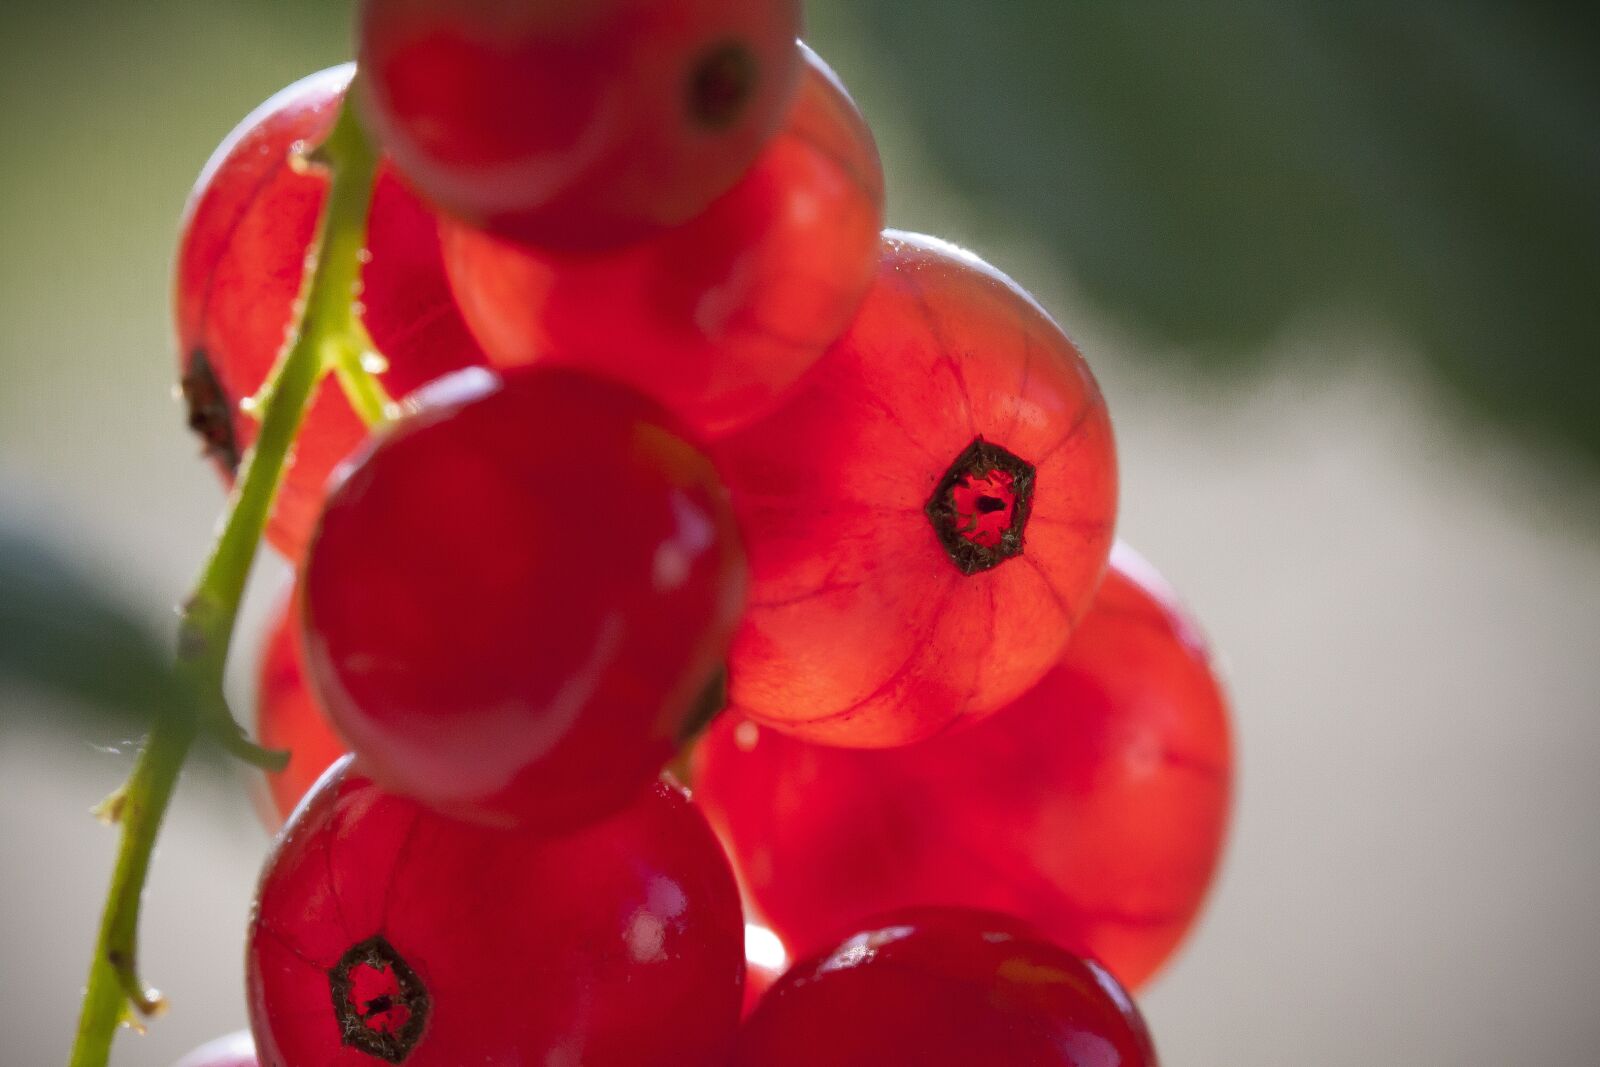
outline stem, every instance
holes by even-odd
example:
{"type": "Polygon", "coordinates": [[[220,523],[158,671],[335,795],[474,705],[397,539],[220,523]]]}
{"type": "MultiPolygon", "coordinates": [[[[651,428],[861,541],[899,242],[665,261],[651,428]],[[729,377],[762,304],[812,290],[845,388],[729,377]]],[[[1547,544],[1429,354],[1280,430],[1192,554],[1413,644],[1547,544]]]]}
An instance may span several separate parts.
{"type": "MultiPolygon", "coordinates": [[[[184,760],[202,730],[257,766],[282,767],[285,755],[267,752],[249,742],[227,709],[222,682],[239,606],[289,453],[311,397],[325,372],[357,362],[370,343],[352,305],[360,280],[361,256],[377,158],[358,123],[347,92],[346,103],[315,159],[332,167],[332,180],[316,245],[318,251],[302,292],[303,315],[262,394],[260,435],[244,462],[223,528],[182,610],[176,667],[177,701],[155,719],[146,745],[117,803],[105,809],[121,821],[119,851],[91,966],[70,1067],[106,1067],[117,1023],[138,1014],[153,1015],[163,1007],[160,995],[142,986],[136,967],[139,910],[153,846],[184,760]]],[[[378,388],[364,392],[369,399],[382,396],[378,388]]]]}
{"type": "Polygon", "coordinates": [[[136,932],[140,900],[156,835],[180,770],[196,734],[196,720],[188,713],[159,715],[134,771],[128,781],[121,810],[122,840],[102,920],[70,1067],[103,1067],[108,1061],[112,1035],[117,1024],[127,1016],[130,1006],[145,1015],[155,1014],[164,1006],[160,994],[143,988],[136,977],[136,932]]]}
{"type": "Polygon", "coordinates": [[[360,335],[350,339],[358,343],[339,344],[332,368],[352,408],[368,427],[379,426],[395,416],[397,407],[386,391],[374,372],[365,361],[371,359],[383,362],[358,318],[352,326],[360,335]]]}

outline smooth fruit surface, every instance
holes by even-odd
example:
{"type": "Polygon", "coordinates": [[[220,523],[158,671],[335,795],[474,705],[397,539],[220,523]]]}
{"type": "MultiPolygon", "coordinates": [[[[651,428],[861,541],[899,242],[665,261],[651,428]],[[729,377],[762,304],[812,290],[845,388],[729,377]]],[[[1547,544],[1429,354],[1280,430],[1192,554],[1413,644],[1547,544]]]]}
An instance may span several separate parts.
{"type": "Polygon", "coordinates": [[[265,1064],[347,1067],[581,1063],[589,1067],[659,1067],[723,1062],[740,1011],[743,928],[735,884],[712,833],[681,789],[661,780],[618,815],[562,837],[478,827],[443,817],[374,785],[345,763],[329,774],[285,830],[263,873],[247,948],[247,991],[252,1029],[265,1064]]]}
{"type": "Polygon", "coordinates": [[[716,724],[694,754],[695,795],[725,839],[755,910],[791,945],[806,952],[874,913],[924,903],[989,908],[1022,916],[1059,943],[1097,958],[1134,989],[1167,959],[1194,921],[1218,866],[1230,809],[1232,763],[1227,706],[1202,638],[1167,586],[1143,560],[1119,544],[1106,579],[1061,661],[1028,693],[970,730],[888,751],[860,751],[807,744],[730,717],[716,724]]]}
{"type": "Polygon", "coordinates": [[[836,744],[870,747],[907,743],[993,711],[1033,685],[1057,658],[1099,581],[1111,545],[1116,507],[1116,470],[1110,421],[1098,387],[1075,346],[1024,291],[978,258],[937,240],[890,232],[884,238],[878,277],[850,327],[777,412],[714,446],[751,555],[751,603],[730,655],[730,696],[735,710],[795,735],[836,744]]]}
{"type": "Polygon", "coordinates": [[[252,1038],[248,1031],[239,1031],[214,1040],[194,1050],[181,1059],[173,1067],[260,1067],[252,1038]]]}
{"type": "MultiPolygon", "coordinates": [[[[190,422],[227,481],[257,434],[257,421],[242,407],[265,383],[292,325],[306,262],[328,187],[327,175],[300,158],[329,131],[354,68],[348,64],[302,79],[263,104],[230,134],[204,168],[186,207],[176,264],[175,309],[183,388],[190,422]]],[[[368,260],[363,268],[362,320],[388,365],[380,380],[396,398],[448,371],[482,362],[483,357],[461,319],[444,275],[436,223],[428,209],[405,190],[387,166],[380,168],[368,224],[368,260]]],[[[329,473],[365,439],[367,430],[331,376],[313,396],[266,531],[274,546],[298,561],[318,512],[329,473]]]]}
{"type": "Polygon", "coordinates": [[[695,711],[696,700],[715,676],[743,601],[744,562],[726,495],[710,463],[659,409],[630,390],[571,373],[543,369],[508,373],[503,380],[478,370],[442,382],[418,396],[414,411],[368,449],[332,493],[303,570],[303,649],[314,693],[365,766],[385,785],[465,817],[501,822],[575,823],[617,809],[655,778],[695,711]]]}
{"type": "Polygon", "coordinates": [[[262,813],[270,829],[276,830],[326,770],[348,751],[308,688],[304,669],[294,594],[291,590],[278,605],[259,667],[257,694],[257,741],[268,749],[289,751],[289,762],[282,770],[265,774],[270,809],[262,813]]]}
{"type": "Polygon", "coordinates": [[[747,923],[745,930],[745,951],[746,969],[742,1015],[748,1017],[762,997],[787,969],[789,961],[782,941],[769,929],[760,925],[747,923]]]}
{"type": "Polygon", "coordinates": [[[797,79],[800,0],[596,0],[544,3],[508,0],[444,3],[434,0],[364,0],[359,9],[357,34],[365,116],[408,178],[437,204],[465,219],[530,243],[571,247],[609,247],[690,218],[737,180],[780,121],[797,79]]]}
{"type": "Polygon", "coordinates": [[[765,995],[740,1032],[734,1067],[882,1067],[889,1064],[944,1067],[990,1064],[1011,1067],[1154,1067],[1156,1059],[1146,1028],[1131,998],[1103,968],[1049,943],[1024,924],[1003,915],[961,909],[927,908],[886,916],[821,954],[797,963],[765,995]]]}
{"type": "Polygon", "coordinates": [[[697,217],[652,239],[602,253],[564,253],[523,247],[460,224],[444,224],[447,268],[467,321],[495,363],[561,362],[623,381],[653,396],[703,432],[722,432],[771,408],[847,325],[875,273],[883,206],[883,177],[871,133],[834,73],[802,44],[805,66],[800,89],[787,121],[739,182],[697,217]]]}

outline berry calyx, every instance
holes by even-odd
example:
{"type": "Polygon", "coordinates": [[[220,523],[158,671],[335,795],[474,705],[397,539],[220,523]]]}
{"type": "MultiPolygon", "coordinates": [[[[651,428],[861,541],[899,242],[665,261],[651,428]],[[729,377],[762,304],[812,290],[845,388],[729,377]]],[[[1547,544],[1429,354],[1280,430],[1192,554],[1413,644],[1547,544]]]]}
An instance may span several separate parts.
{"type": "Polygon", "coordinates": [[[280,836],[263,872],[247,943],[246,978],[252,1031],[265,1064],[405,1065],[409,1067],[456,1067],[468,1063],[589,1063],[620,1067],[657,1067],[724,1062],[739,1018],[743,965],[743,924],[733,877],[709,827],[681,789],[661,780],[615,815],[568,834],[488,828],[453,820],[378,787],[345,759],[325,777],[280,836]]]}
{"type": "Polygon", "coordinates": [[[1059,944],[1096,957],[1131,988],[1138,988],[1171,956],[1197,918],[1220,861],[1231,804],[1232,760],[1227,701],[1198,630],[1159,574],[1120,543],[1106,578],[1058,664],[1029,692],[962,733],[879,752],[811,745],[730,715],[712,727],[693,755],[696,796],[727,845],[753,909],[786,943],[806,952],[877,912],[933,901],[999,910],[1026,918],[1059,944]]]}
{"type": "Polygon", "coordinates": [[[676,750],[723,658],[744,597],[744,560],[724,489],[710,463],[660,409],[625,388],[564,371],[527,368],[498,378],[480,370],[440,382],[411,400],[412,412],[369,446],[331,493],[302,572],[304,660],[316,699],[376,780],[463,818],[506,824],[573,825],[619,809],[646,787],[676,750]]]}
{"type": "Polygon", "coordinates": [[[377,934],[349,948],[328,972],[328,984],[343,1043],[392,1064],[402,1064],[423,1035],[432,999],[416,972],[381,934],[377,934]]]}
{"type": "MultiPolygon", "coordinates": [[[[209,159],[188,201],[177,255],[175,297],[181,385],[189,424],[230,485],[245,451],[255,440],[259,425],[248,407],[267,381],[295,319],[303,272],[329,185],[326,173],[304,164],[303,154],[327,135],[354,71],[350,64],[317,73],[286,88],[244,119],[209,159]]],[[[444,274],[436,223],[430,210],[405,189],[386,165],[379,168],[367,225],[367,260],[362,270],[361,319],[385,361],[378,377],[394,396],[402,395],[447,372],[484,362],[483,357],[460,317],[444,274]]],[[[290,559],[298,562],[318,513],[328,477],[367,437],[367,428],[331,375],[319,388],[308,409],[269,520],[267,536],[290,559]]]]}
{"type": "Polygon", "coordinates": [[[1130,997],[1104,968],[1048,942],[1026,924],[1006,916],[967,909],[929,907],[881,916],[815,955],[796,963],[766,994],[740,1029],[733,1067],[880,1067],[885,1064],[915,1064],[919,1067],[969,1067],[974,1064],[1022,1064],[1039,1067],[1155,1067],[1156,1057],[1145,1025],[1130,997]]]}
{"type": "Polygon", "coordinates": [[[987,442],[980,435],[956,459],[940,481],[924,509],[952,562],[966,576],[991,568],[1020,554],[1033,494],[1035,468],[1003,448],[987,442]]]}
{"type": "Polygon", "coordinates": [[[186,407],[188,428],[200,438],[206,457],[214,461],[229,479],[236,477],[243,454],[234,429],[235,406],[229,399],[205,349],[197,348],[189,354],[181,375],[180,390],[186,407]]]}
{"type": "Polygon", "coordinates": [[[364,0],[359,9],[357,31],[364,115],[408,179],[432,201],[459,218],[514,239],[545,247],[588,249],[615,247],[692,218],[739,179],[781,121],[794,90],[799,64],[794,43],[800,28],[800,0],[679,0],[670,6],[626,0],[534,5],[511,0],[459,4],[432,0],[364,0]]]}
{"type": "Polygon", "coordinates": [[[731,708],[766,725],[817,742],[864,747],[901,745],[985,716],[1034,685],[1060,654],[1100,579],[1113,538],[1117,479],[1111,426],[1101,393],[1080,353],[1057,325],[1014,282],[972,255],[937,240],[886,232],[877,277],[851,325],[781,407],[760,421],[713,443],[751,555],[751,601],[729,655],[731,708]]]}

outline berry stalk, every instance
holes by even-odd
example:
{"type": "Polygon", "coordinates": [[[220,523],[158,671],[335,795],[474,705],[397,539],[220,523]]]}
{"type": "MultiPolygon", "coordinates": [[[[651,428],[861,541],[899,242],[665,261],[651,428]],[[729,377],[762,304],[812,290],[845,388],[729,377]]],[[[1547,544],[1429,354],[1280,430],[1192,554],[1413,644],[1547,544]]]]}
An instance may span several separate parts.
{"type": "Polygon", "coordinates": [[[181,700],[154,720],[148,740],[127,783],[102,810],[122,828],[119,850],[85,991],[84,1002],[69,1067],[105,1067],[118,1023],[160,1013],[161,996],[143,985],[136,968],[138,914],[152,850],[181,768],[201,731],[217,739],[227,750],[258,767],[282,767],[286,757],[251,744],[229,711],[222,691],[223,676],[242,596],[294,440],[316,386],[328,372],[336,372],[356,408],[370,424],[383,420],[391,405],[361,360],[373,348],[356,310],[368,213],[378,158],[347,101],[327,139],[310,158],[332,170],[331,186],[303,291],[299,321],[255,407],[261,417],[260,434],[244,462],[222,530],[181,612],[176,672],[181,700]]]}

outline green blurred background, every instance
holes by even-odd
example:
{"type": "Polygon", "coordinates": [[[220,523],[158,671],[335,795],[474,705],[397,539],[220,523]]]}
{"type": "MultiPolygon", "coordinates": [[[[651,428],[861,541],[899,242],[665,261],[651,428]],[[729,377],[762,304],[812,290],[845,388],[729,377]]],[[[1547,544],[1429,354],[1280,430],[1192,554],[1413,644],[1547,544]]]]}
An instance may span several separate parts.
{"type": "MultiPolygon", "coordinates": [[[[1600,356],[1600,10],[1573,4],[1086,3],[1063,0],[811,0],[809,37],[849,83],[878,133],[889,179],[892,223],[969,243],[1036,291],[1090,354],[1116,417],[1126,477],[1122,530],[1185,590],[1230,663],[1244,765],[1237,831],[1219,894],[1189,950],[1144,999],[1167,1064],[1588,1063],[1599,1043],[1600,927],[1593,908],[1600,844],[1600,356]]],[[[211,147],[257,102],[298,76],[348,57],[348,4],[313,0],[16,3],[0,12],[0,506],[0,939],[0,1063],[32,1066],[63,1060],[113,839],[82,814],[124,774],[138,718],[82,717],[85,701],[132,685],[204,550],[222,500],[172,401],[168,273],[178,211],[211,147]],[[83,690],[75,700],[3,678],[19,666],[83,690]]],[[[212,762],[190,775],[156,865],[146,926],[147,971],[176,1001],[148,1038],[122,1038],[118,1064],[163,1067],[187,1046],[242,1022],[241,939],[251,880],[265,844],[236,775],[212,762]]],[[[266,565],[245,626],[254,628],[283,573],[266,565]]],[[[249,634],[236,671],[241,712],[248,710],[249,634]]]]}

